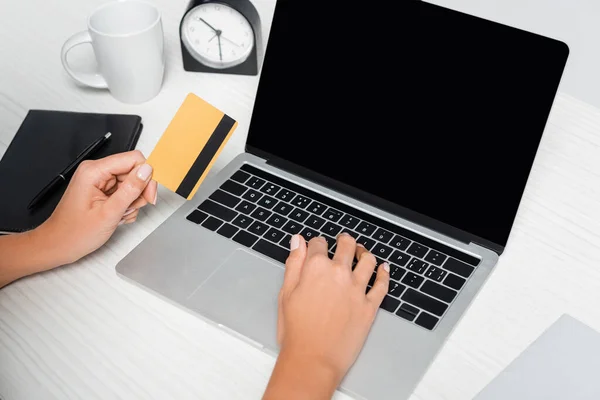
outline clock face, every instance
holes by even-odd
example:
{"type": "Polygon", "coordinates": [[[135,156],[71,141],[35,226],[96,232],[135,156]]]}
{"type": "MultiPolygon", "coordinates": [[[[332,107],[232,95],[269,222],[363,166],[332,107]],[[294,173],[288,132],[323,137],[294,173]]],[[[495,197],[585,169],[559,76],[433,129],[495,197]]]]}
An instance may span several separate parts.
{"type": "Polygon", "coordinates": [[[182,23],[181,34],[183,42],[187,49],[199,62],[210,67],[218,69],[230,68],[241,64],[249,57],[254,45],[254,36],[252,27],[246,18],[236,10],[227,5],[219,3],[205,3],[194,8],[187,13],[182,23]]]}

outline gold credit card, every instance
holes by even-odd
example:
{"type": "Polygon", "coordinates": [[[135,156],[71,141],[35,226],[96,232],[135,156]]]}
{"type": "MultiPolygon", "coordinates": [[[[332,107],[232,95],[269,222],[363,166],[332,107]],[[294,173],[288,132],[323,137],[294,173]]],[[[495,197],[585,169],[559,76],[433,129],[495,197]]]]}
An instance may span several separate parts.
{"type": "Polygon", "coordinates": [[[235,120],[194,94],[189,94],[186,98],[149,157],[147,162],[153,167],[153,179],[172,191],[189,200],[193,197],[232,134],[236,130],[238,124],[235,120]]]}

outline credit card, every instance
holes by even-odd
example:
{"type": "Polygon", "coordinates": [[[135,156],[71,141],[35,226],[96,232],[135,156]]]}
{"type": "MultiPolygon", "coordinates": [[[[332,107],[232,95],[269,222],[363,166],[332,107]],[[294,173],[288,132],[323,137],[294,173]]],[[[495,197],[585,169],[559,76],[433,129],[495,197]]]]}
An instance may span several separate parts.
{"type": "Polygon", "coordinates": [[[239,124],[235,120],[196,95],[189,93],[150,155],[147,161],[153,168],[153,179],[170,190],[189,200],[192,198],[205,178],[227,142],[239,124]]]}

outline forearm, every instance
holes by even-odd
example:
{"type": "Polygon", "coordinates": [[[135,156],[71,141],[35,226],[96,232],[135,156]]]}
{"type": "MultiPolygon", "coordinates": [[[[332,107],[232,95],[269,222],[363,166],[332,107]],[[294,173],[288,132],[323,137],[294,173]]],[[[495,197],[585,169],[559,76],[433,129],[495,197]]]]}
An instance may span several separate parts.
{"type": "Polygon", "coordinates": [[[0,236],[0,288],[20,278],[58,266],[58,260],[51,245],[47,242],[48,238],[44,234],[40,228],[28,232],[17,234],[4,236],[0,236]]]}
{"type": "Polygon", "coordinates": [[[282,350],[278,358],[269,383],[264,395],[263,400],[278,400],[282,399],[291,400],[329,400],[331,399],[341,380],[341,376],[330,368],[323,366],[311,359],[282,350]]]}

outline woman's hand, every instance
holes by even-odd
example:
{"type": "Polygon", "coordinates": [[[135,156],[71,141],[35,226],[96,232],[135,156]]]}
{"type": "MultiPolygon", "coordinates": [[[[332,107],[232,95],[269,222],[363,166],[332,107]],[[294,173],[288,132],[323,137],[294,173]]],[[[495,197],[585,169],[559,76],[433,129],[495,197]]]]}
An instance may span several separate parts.
{"type": "Polygon", "coordinates": [[[389,266],[383,263],[378,269],[377,278],[371,290],[366,294],[367,285],[376,265],[376,258],[361,246],[357,246],[355,240],[348,233],[338,236],[336,252],[332,260],[328,259],[328,247],[325,238],[314,238],[307,245],[302,237],[295,235],[291,241],[291,252],[287,261],[284,281],[279,298],[278,340],[281,348],[280,354],[269,385],[265,394],[265,399],[329,399],[357,357],[367,337],[379,307],[388,290],[389,282],[389,266]],[[353,271],[352,266],[355,256],[358,261],[353,271]]]}
{"type": "Polygon", "coordinates": [[[75,172],[60,202],[51,217],[35,231],[35,235],[54,249],[55,266],[71,263],[96,250],[108,240],[119,225],[135,222],[140,208],[149,203],[155,204],[157,196],[157,182],[151,181],[152,169],[148,164],[140,151],[132,151],[107,157],[99,160],[83,162],[75,172]]]}

